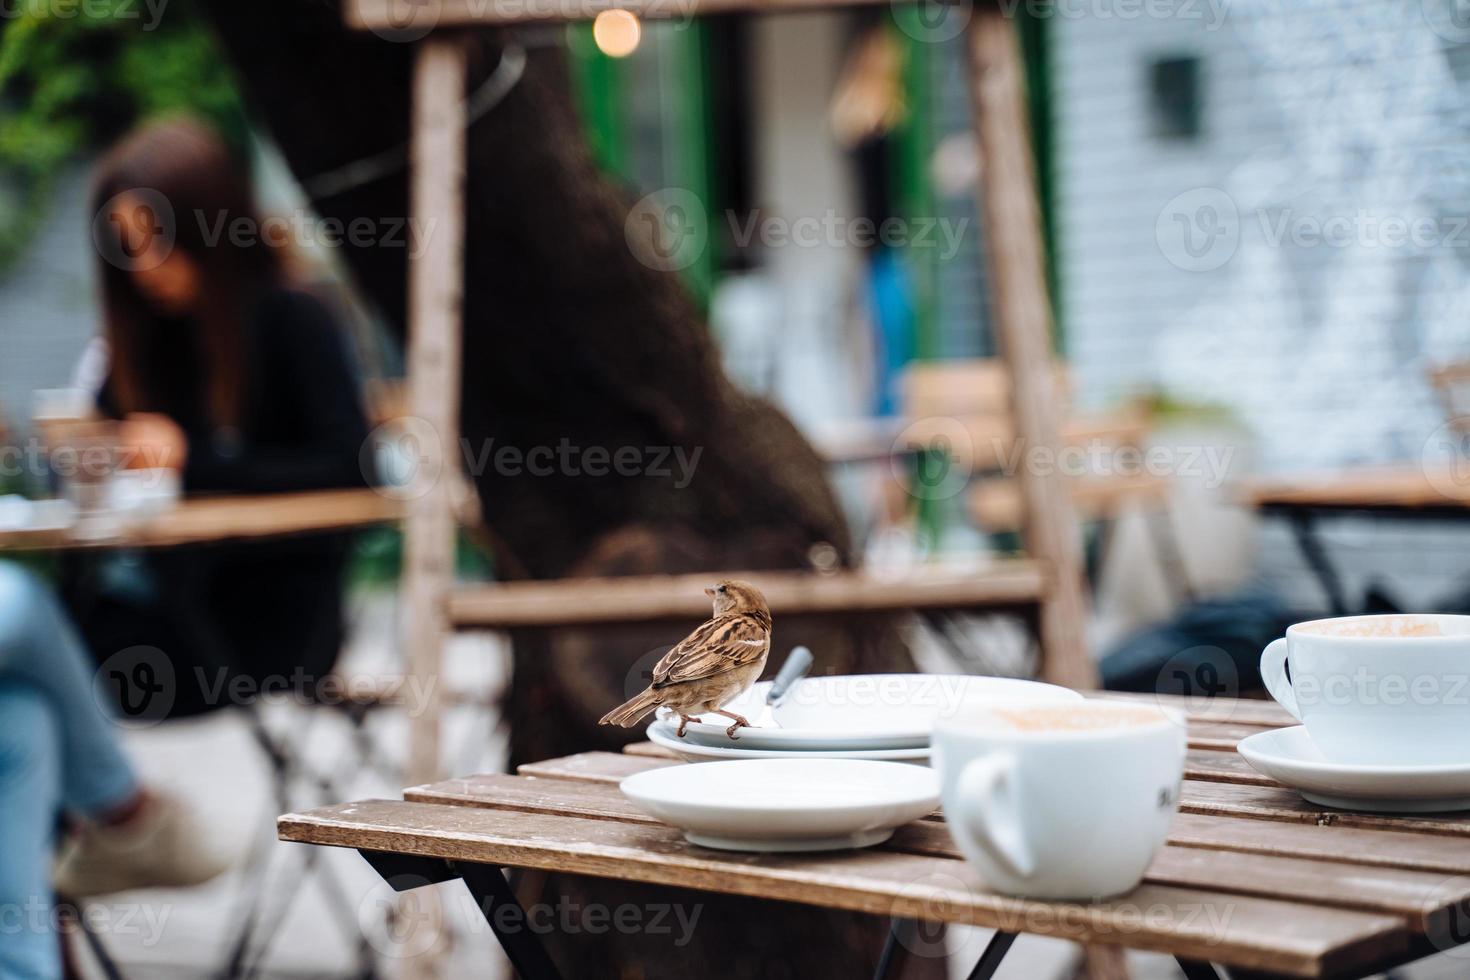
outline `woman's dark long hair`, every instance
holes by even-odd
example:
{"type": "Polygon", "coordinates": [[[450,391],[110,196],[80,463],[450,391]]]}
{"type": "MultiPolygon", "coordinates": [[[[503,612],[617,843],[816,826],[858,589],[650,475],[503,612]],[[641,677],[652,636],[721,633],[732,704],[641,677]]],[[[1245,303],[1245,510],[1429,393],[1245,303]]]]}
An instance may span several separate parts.
{"type": "Polygon", "coordinates": [[[217,429],[240,428],[249,365],[242,324],[254,300],[262,291],[280,285],[285,275],[279,249],[264,240],[246,166],[241,165],[215,131],[190,118],[176,117],[145,124],[113,148],[98,166],[93,191],[94,235],[108,236],[98,244],[102,304],[111,359],[110,396],[120,412],[155,411],[178,404],[177,393],[163,389],[170,381],[152,368],[169,336],[161,328],[167,319],[141,294],[127,265],[108,256],[126,255],[126,230],[102,211],[117,207],[116,196],[130,195],[154,212],[146,220],[172,228],[172,246],[193,260],[200,273],[198,302],[192,313],[201,362],[198,373],[209,421],[217,429]],[[232,236],[229,226],[243,218],[250,233],[232,236]]]}

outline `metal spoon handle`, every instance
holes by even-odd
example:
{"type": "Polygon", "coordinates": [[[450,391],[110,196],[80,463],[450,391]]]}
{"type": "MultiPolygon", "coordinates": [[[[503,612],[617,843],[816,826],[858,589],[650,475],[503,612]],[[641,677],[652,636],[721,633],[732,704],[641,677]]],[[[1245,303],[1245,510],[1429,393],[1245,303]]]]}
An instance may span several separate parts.
{"type": "Polygon", "coordinates": [[[784,697],[792,684],[807,674],[813,663],[814,658],[809,649],[804,646],[798,646],[791,651],[772,683],[766,695],[766,704],[773,705],[779,703],[784,697]]]}

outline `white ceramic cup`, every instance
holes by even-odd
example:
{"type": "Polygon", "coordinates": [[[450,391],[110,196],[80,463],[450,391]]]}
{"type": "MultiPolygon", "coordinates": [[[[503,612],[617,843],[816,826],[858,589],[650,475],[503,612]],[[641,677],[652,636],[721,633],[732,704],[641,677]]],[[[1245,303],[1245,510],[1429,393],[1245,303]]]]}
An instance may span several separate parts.
{"type": "Polygon", "coordinates": [[[1304,724],[1312,740],[1330,762],[1342,764],[1377,765],[1444,765],[1470,762],[1470,616],[1427,614],[1397,614],[1326,619],[1295,624],[1265,649],[1260,662],[1263,680],[1272,697],[1304,724]]]}
{"type": "Polygon", "coordinates": [[[1164,839],[1176,808],[1186,749],[1185,727],[1179,716],[1156,706],[1115,702],[1089,701],[1071,704],[1029,705],[979,710],[937,724],[934,739],[934,767],[940,771],[942,805],[948,827],[961,851],[993,889],[1010,895],[1049,899],[1095,900],[1121,894],[1135,887],[1164,839]]]}

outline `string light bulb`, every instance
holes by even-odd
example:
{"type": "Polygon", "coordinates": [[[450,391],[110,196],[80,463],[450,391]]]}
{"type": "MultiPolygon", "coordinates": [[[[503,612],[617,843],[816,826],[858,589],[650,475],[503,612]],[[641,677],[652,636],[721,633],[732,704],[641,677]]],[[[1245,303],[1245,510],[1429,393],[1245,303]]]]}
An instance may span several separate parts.
{"type": "Polygon", "coordinates": [[[599,12],[594,20],[592,32],[594,41],[600,51],[613,58],[623,58],[633,53],[637,48],[641,39],[641,24],[636,15],[629,11],[618,9],[610,9],[599,12]]]}

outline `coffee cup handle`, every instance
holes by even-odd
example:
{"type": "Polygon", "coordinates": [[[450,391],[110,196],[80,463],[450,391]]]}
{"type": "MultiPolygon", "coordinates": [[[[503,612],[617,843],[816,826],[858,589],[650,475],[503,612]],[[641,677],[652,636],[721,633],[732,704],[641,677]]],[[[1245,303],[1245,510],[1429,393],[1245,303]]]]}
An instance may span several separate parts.
{"type": "Polygon", "coordinates": [[[1014,807],[1008,799],[1015,763],[1013,757],[1004,753],[996,753],[970,761],[962,771],[957,789],[965,810],[962,816],[946,814],[947,820],[960,822],[965,833],[999,866],[1017,878],[1030,878],[1035,872],[1036,859],[1028,848],[1014,807]]]}
{"type": "Polygon", "coordinates": [[[1287,641],[1284,637],[1271,642],[1263,652],[1260,663],[1260,670],[1264,685],[1275,700],[1299,721],[1303,720],[1294,691],[1286,674],[1287,641]]]}

